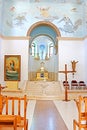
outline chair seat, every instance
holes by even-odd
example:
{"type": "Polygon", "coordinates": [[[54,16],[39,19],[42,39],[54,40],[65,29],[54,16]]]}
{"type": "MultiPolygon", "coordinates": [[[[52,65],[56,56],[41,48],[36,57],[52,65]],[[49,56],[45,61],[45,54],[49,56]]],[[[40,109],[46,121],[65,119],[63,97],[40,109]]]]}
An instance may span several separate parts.
{"type": "Polygon", "coordinates": [[[78,84],[76,83],[72,83],[71,86],[78,86],[78,84]]]}
{"type": "Polygon", "coordinates": [[[12,122],[16,117],[15,115],[0,115],[0,122],[5,121],[10,122],[12,118],[12,122]]]}
{"type": "Polygon", "coordinates": [[[3,126],[5,127],[10,126],[8,127],[13,127],[15,129],[13,130],[17,130],[16,122],[16,118],[15,115],[0,115],[0,127],[4,127],[3,126]]]}
{"type": "Polygon", "coordinates": [[[79,83],[79,86],[86,86],[86,84],[84,83],[79,83]]]}

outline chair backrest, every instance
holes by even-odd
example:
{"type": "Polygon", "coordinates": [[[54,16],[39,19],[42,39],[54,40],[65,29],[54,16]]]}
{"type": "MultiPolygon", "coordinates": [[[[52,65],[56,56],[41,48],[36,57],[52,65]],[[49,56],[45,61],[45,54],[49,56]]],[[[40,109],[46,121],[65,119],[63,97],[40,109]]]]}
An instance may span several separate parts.
{"type": "MultiPolygon", "coordinates": [[[[3,114],[10,115],[15,115],[18,123],[18,127],[25,127],[26,125],[26,114],[27,104],[27,100],[26,95],[23,97],[13,97],[7,96],[6,99],[6,103],[3,110],[3,114]],[[22,125],[21,123],[22,120],[22,125]]],[[[25,128],[24,130],[26,130],[25,128]]]]}
{"type": "Polygon", "coordinates": [[[6,99],[6,97],[2,95],[0,95],[0,114],[2,114],[2,112],[4,105],[6,101],[5,97],[6,99]]]}
{"type": "Polygon", "coordinates": [[[0,115],[2,113],[3,105],[3,97],[4,96],[0,95],[0,115]]]}
{"type": "Polygon", "coordinates": [[[71,83],[77,83],[77,81],[76,80],[72,80],[71,83]]]}
{"type": "Polygon", "coordinates": [[[84,120],[84,124],[87,120],[87,97],[85,97],[79,96],[79,102],[77,104],[79,115],[78,116],[80,125],[84,120]]]}
{"type": "Polygon", "coordinates": [[[78,86],[78,84],[77,80],[72,80],[71,82],[71,86],[78,86]]]}
{"type": "Polygon", "coordinates": [[[69,88],[69,82],[67,81],[63,81],[63,86],[68,86],[69,88]]]}
{"type": "Polygon", "coordinates": [[[85,82],[83,81],[79,81],[79,86],[86,86],[85,82]]]}
{"type": "Polygon", "coordinates": [[[63,83],[68,83],[68,81],[63,81],[63,83]]]}
{"type": "Polygon", "coordinates": [[[79,81],[79,83],[84,83],[84,81],[79,81]]]}

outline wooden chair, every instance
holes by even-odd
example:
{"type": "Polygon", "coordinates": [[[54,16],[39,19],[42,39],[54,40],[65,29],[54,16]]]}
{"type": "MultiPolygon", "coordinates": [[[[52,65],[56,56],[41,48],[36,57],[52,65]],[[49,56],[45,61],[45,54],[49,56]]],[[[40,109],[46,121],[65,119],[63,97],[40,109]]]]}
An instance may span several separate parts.
{"type": "Polygon", "coordinates": [[[63,86],[66,87],[66,85],[69,90],[69,82],[67,81],[63,81],[63,86]]]}
{"type": "Polygon", "coordinates": [[[77,122],[74,118],[73,123],[74,130],[76,130],[76,126],[78,126],[79,130],[81,130],[83,128],[85,130],[87,130],[87,97],[85,97],[79,96],[79,100],[77,100],[79,101],[75,100],[77,105],[78,111],[78,120],[77,122]]]}
{"type": "MultiPolygon", "coordinates": [[[[24,130],[28,130],[28,120],[26,118],[26,114],[27,104],[27,100],[26,95],[23,97],[8,97],[7,95],[6,99],[6,103],[3,110],[3,114],[2,115],[4,114],[4,116],[8,116],[11,118],[13,115],[14,118],[14,122],[12,123],[16,125],[14,128],[14,130],[16,130],[17,127],[24,128],[24,130]]],[[[8,117],[4,117],[6,118],[8,117]]]]}
{"type": "Polygon", "coordinates": [[[84,81],[79,81],[79,87],[85,89],[86,89],[86,85],[84,81]]]}
{"type": "Polygon", "coordinates": [[[11,127],[15,128],[13,129],[16,130],[17,126],[16,128],[16,117],[13,115],[4,115],[2,114],[3,108],[6,102],[6,96],[0,95],[0,129],[3,127],[8,127],[6,126],[11,127]]]}
{"type": "Polygon", "coordinates": [[[78,82],[76,80],[72,80],[71,83],[71,87],[72,89],[77,88],[78,88],[78,82]]]}

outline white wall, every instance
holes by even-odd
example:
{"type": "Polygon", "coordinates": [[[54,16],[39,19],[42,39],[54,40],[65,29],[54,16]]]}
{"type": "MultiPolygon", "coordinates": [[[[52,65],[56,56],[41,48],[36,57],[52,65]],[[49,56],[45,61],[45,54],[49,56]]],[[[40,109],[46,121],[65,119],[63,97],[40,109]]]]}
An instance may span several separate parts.
{"type": "MultiPolygon", "coordinates": [[[[74,76],[74,79],[71,73],[68,74],[68,81],[72,81],[70,80],[75,79],[78,81],[81,80],[85,80],[85,63],[84,50],[84,46],[83,41],[72,41],[68,40],[70,41],[59,41],[59,71],[62,70],[66,69],[65,68],[65,64],[67,64],[67,68],[68,70],[72,70],[71,64],[71,60],[72,62],[73,60],[78,61],[76,68],[76,72],[77,71],[74,76]]],[[[59,80],[63,80],[65,79],[65,75],[62,73],[60,74],[59,72],[59,80]]]]}
{"type": "Polygon", "coordinates": [[[4,83],[4,55],[21,55],[21,80],[27,80],[28,78],[28,48],[29,44],[28,46],[29,42],[26,40],[3,40],[1,43],[1,51],[0,49],[1,55],[1,78],[0,78],[2,83],[3,81],[4,83]]]}
{"type": "MultiPolygon", "coordinates": [[[[77,79],[79,82],[79,80],[83,80],[87,81],[86,77],[87,71],[86,67],[87,63],[86,56],[87,58],[87,54],[85,53],[87,49],[87,46],[86,41],[87,43],[86,39],[85,42],[81,41],[66,41],[61,40],[58,44],[59,44],[58,49],[58,63],[59,63],[58,67],[59,67],[58,71],[66,69],[64,68],[66,63],[67,64],[68,70],[72,70],[71,65],[71,61],[73,60],[80,61],[77,64],[76,70],[77,72],[75,74],[74,79],[77,79]]],[[[21,80],[27,80],[28,78],[28,50],[29,44],[28,40],[1,40],[0,43],[0,83],[3,82],[4,82],[4,55],[12,55],[16,54],[21,55],[21,80]]],[[[65,79],[65,75],[59,73],[59,79],[57,80],[63,80],[65,79]]],[[[70,82],[73,78],[71,73],[69,73],[68,75],[68,79],[70,82]]]]}
{"type": "Polygon", "coordinates": [[[87,37],[84,41],[84,49],[85,57],[84,55],[85,59],[85,80],[87,85],[87,37]]]}
{"type": "Polygon", "coordinates": [[[2,39],[0,37],[0,84],[1,82],[1,43],[2,39]]]}

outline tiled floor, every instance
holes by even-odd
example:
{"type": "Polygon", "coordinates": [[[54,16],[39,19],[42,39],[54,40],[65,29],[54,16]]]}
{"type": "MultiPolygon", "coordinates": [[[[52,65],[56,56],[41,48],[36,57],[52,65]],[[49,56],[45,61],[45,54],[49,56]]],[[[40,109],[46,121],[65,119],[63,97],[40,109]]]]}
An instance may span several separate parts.
{"type": "MultiPolygon", "coordinates": [[[[60,114],[64,121],[68,129],[69,130],[73,130],[73,119],[77,119],[78,118],[78,114],[77,116],[78,112],[75,102],[72,100],[67,102],[63,101],[59,100],[61,101],[57,100],[59,101],[56,100],[52,102],[55,104],[55,105],[60,114]]],[[[29,118],[29,130],[30,130],[31,127],[33,122],[32,122],[35,106],[37,101],[33,100],[32,100],[28,102],[27,115],[28,120],[29,118]]],[[[53,129],[49,128],[51,129],[48,130],[55,130],[53,129]]],[[[43,117],[43,122],[45,120],[43,117]]],[[[55,129],[57,130],[62,130],[60,129],[55,129]]],[[[47,130],[49,129],[45,129],[43,130],[47,130]]],[[[43,100],[40,101],[43,102],[43,100]]]]}
{"type": "Polygon", "coordinates": [[[73,119],[78,119],[78,112],[76,104],[73,100],[67,102],[63,101],[54,101],[54,105],[55,104],[63,119],[68,128],[68,130],[73,130],[73,119]]]}

